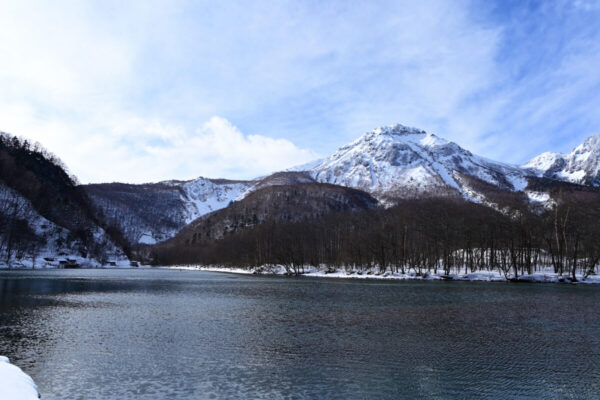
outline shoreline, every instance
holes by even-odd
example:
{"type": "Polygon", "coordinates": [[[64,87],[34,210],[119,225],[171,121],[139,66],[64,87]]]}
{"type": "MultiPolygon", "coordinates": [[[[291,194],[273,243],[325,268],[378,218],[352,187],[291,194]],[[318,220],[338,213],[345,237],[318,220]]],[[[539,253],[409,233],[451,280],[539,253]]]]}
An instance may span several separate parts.
{"type": "Polygon", "coordinates": [[[447,275],[439,269],[435,273],[419,275],[413,272],[404,274],[387,271],[383,273],[376,273],[374,269],[362,271],[347,271],[343,269],[336,269],[308,267],[304,268],[304,273],[296,274],[288,273],[283,266],[262,267],[258,269],[231,268],[194,265],[179,265],[177,266],[162,266],[157,268],[225,273],[242,275],[273,276],[291,276],[315,278],[361,279],[376,280],[405,281],[446,281],[471,282],[543,283],[591,284],[600,284],[600,275],[591,275],[584,279],[582,275],[576,275],[578,280],[574,283],[569,277],[549,271],[541,271],[520,276],[516,279],[512,276],[506,277],[497,271],[481,271],[469,273],[451,273],[447,275]]]}
{"type": "MultiPolygon", "coordinates": [[[[375,268],[359,271],[348,271],[340,269],[305,267],[303,272],[298,274],[290,273],[282,266],[266,266],[250,269],[195,265],[153,266],[141,265],[137,267],[120,265],[121,266],[84,266],[69,270],[140,270],[159,269],[189,271],[198,271],[224,273],[240,275],[322,278],[400,281],[441,281],[474,282],[540,283],[583,284],[600,284],[600,274],[589,275],[585,280],[581,274],[576,275],[577,281],[572,281],[570,276],[560,275],[548,270],[522,275],[515,279],[513,275],[506,277],[499,272],[486,270],[469,273],[451,273],[446,275],[443,270],[419,275],[412,271],[404,274],[388,271],[381,273],[375,268]]],[[[14,267],[8,267],[0,264],[0,271],[40,271],[61,270],[65,269],[58,267],[38,267],[34,268],[14,267]]]]}

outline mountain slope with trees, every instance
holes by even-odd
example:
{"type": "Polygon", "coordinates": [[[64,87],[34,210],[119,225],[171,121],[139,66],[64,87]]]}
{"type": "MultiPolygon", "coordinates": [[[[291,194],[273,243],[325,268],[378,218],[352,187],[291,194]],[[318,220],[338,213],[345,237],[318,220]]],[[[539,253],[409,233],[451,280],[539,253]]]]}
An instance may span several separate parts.
{"type": "Polygon", "coordinates": [[[322,217],[331,213],[347,212],[351,213],[361,210],[368,210],[377,208],[377,201],[368,194],[359,190],[333,185],[317,183],[302,183],[294,185],[276,185],[264,187],[253,192],[241,200],[224,209],[211,213],[199,218],[187,226],[172,239],[166,242],[154,246],[153,250],[155,261],[159,258],[169,260],[173,257],[190,262],[194,259],[196,252],[207,244],[267,223],[292,223],[307,220],[318,220],[322,217]]]}
{"type": "Polygon", "coordinates": [[[107,224],[102,216],[96,209],[83,189],[77,184],[76,179],[67,173],[63,163],[55,156],[47,152],[40,146],[2,132],[0,140],[0,257],[4,263],[9,264],[14,260],[29,257],[34,259],[40,254],[53,254],[62,253],[103,260],[109,255],[123,257],[128,251],[127,243],[117,226],[107,224]]]}
{"type": "Polygon", "coordinates": [[[155,248],[154,261],[159,264],[190,264],[213,265],[260,270],[266,266],[283,265],[290,274],[302,274],[306,267],[320,268],[324,265],[332,270],[341,269],[351,273],[398,273],[424,277],[442,270],[445,275],[497,271],[508,279],[517,279],[521,276],[551,271],[572,281],[596,274],[600,256],[600,225],[596,223],[600,217],[600,191],[581,191],[572,186],[573,191],[555,187],[557,206],[539,213],[531,211],[529,207],[514,210],[510,215],[486,206],[461,199],[439,198],[404,200],[391,208],[332,213],[316,218],[297,221],[271,220],[244,230],[239,230],[217,240],[208,240],[201,243],[181,242],[155,248]]]}

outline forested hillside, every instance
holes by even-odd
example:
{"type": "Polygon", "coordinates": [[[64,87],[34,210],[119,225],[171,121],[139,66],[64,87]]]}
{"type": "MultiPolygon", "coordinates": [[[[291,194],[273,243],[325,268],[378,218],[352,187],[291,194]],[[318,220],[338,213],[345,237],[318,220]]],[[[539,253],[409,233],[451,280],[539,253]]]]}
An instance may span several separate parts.
{"type": "Polygon", "coordinates": [[[1,133],[0,139],[0,255],[3,262],[8,264],[12,259],[33,258],[41,254],[61,252],[99,259],[104,259],[109,255],[121,255],[129,249],[118,227],[108,225],[93,206],[85,192],[77,184],[76,179],[68,174],[62,162],[55,156],[47,152],[40,146],[7,134],[1,133]]]}
{"type": "Polygon", "coordinates": [[[173,253],[186,252],[183,248],[200,248],[222,238],[246,231],[265,223],[291,223],[302,221],[318,219],[330,213],[346,211],[350,212],[373,209],[377,208],[377,201],[368,194],[358,190],[328,184],[310,183],[303,183],[294,185],[283,185],[267,186],[253,192],[242,200],[233,203],[227,208],[211,213],[199,218],[187,226],[171,240],[155,246],[154,249],[173,249],[173,253]]]}
{"type": "Polygon", "coordinates": [[[574,281],[576,273],[584,276],[595,273],[595,267],[600,259],[600,223],[600,191],[593,189],[580,190],[580,186],[556,184],[551,190],[557,206],[543,211],[516,203],[499,211],[489,207],[458,199],[434,199],[406,200],[389,209],[373,209],[332,213],[318,218],[295,221],[273,220],[210,242],[185,241],[171,246],[157,246],[154,250],[154,262],[161,264],[192,263],[235,267],[258,268],[265,265],[283,264],[290,273],[302,273],[306,266],[331,266],[359,272],[376,268],[380,273],[413,271],[419,276],[442,268],[446,273],[500,270],[506,277],[533,273],[541,269],[551,268],[557,273],[570,275],[574,281]]]}
{"type": "Polygon", "coordinates": [[[189,223],[206,214],[228,207],[232,202],[241,200],[253,191],[275,185],[292,185],[314,181],[307,172],[288,172],[275,173],[259,179],[247,181],[238,181],[223,179],[210,179],[201,177],[187,181],[174,180],[154,183],[140,184],[110,183],[82,185],[84,189],[95,205],[110,223],[119,226],[132,246],[139,244],[152,244],[172,238],[189,223]]]}
{"type": "Polygon", "coordinates": [[[177,185],[164,183],[144,184],[136,185],[120,183],[109,183],[105,184],[92,184],[83,186],[84,190],[90,197],[97,208],[107,220],[111,223],[120,227],[128,241],[133,245],[139,243],[152,244],[156,242],[168,239],[184,227],[188,218],[186,204],[183,198],[185,194],[184,190],[177,185]]]}

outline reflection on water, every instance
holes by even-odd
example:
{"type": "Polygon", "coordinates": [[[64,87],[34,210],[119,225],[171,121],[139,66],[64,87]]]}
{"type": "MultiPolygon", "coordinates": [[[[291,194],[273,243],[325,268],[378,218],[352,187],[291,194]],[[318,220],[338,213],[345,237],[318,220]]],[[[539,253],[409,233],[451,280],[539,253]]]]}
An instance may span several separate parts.
{"type": "Polygon", "coordinates": [[[190,271],[147,270],[118,271],[102,270],[0,272],[0,351],[26,370],[37,382],[44,399],[119,399],[302,398],[350,399],[377,398],[487,398],[491,399],[596,398],[600,390],[600,288],[593,286],[403,282],[368,282],[240,276],[190,271]]]}

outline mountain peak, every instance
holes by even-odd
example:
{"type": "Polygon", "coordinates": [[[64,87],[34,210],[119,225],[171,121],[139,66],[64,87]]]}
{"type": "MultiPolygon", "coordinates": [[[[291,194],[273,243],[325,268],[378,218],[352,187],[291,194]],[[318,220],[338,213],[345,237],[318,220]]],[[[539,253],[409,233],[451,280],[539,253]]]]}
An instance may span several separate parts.
{"type": "Polygon", "coordinates": [[[391,147],[398,144],[415,144],[419,146],[429,148],[437,146],[445,146],[453,143],[420,129],[399,124],[387,126],[382,126],[366,133],[355,141],[342,148],[356,147],[362,143],[369,143],[370,147],[376,147],[380,148],[391,147]]]}
{"type": "Polygon", "coordinates": [[[425,134],[427,133],[423,130],[416,128],[410,127],[400,124],[393,124],[395,125],[377,127],[377,128],[370,132],[376,135],[382,135],[380,134],[403,136],[408,135],[421,134],[425,134]]]}
{"type": "Polygon", "coordinates": [[[311,175],[316,181],[352,187],[367,191],[379,199],[417,197],[424,194],[435,195],[467,195],[460,178],[464,175],[469,175],[501,187],[520,188],[524,186],[521,172],[518,168],[488,161],[471,153],[454,143],[422,130],[398,124],[380,127],[364,134],[353,142],[341,148],[310,170],[311,175]]]}
{"type": "Polygon", "coordinates": [[[595,186],[600,186],[600,134],[588,137],[568,154],[550,153],[543,153],[526,163],[523,167],[528,168],[537,175],[560,180],[564,180],[575,183],[582,184],[589,184],[595,186]]]}
{"type": "Polygon", "coordinates": [[[574,152],[575,152],[579,149],[587,149],[591,150],[600,151],[600,133],[589,137],[585,139],[583,143],[575,148],[574,152]]]}

